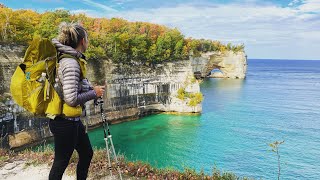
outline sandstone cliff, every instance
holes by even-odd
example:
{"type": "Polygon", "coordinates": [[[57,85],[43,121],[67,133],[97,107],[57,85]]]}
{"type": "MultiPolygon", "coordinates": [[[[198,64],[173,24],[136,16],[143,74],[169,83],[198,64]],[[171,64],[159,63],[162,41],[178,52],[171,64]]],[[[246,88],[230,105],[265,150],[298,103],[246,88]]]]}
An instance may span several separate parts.
{"type": "Polygon", "coordinates": [[[89,65],[90,72],[97,72],[89,77],[92,82],[103,83],[106,82],[107,86],[107,90],[105,107],[109,114],[108,118],[113,119],[118,119],[122,116],[140,116],[148,113],[165,111],[166,112],[201,112],[201,104],[194,106],[188,106],[188,99],[184,100],[177,99],[177,92],[179,88],[185,88],[188,93],[200,93],[200,87],[198,81],[190,82],[193,77],[191,62],[187,60],[183,61],[179,61],[172,63],[167,63],[159,64],[154,67],[138,66],[131,66],[111,63],[110,61],[105,60],[98,62],[101,65],[95,66],[96,62],[90,62],[89,65]],[[125,115],[126,111],[129,114],[125,115]]]}
{"type": "Polygon", "coordinates": [[[1,44],[0,42],[0,94],[4,93],[9,91],[9,86],[11,77],[15,70],[16,66],[20,63],[21,63],[24,53],[26,47],[21,45],[21,46],[6,44],[1,44]]]}
{"type": "Polygon", "coordinates": [[[193,70],[198,77],[205,77],[210,76],[208,77],[223,78],[237,78],[242,79],[246,77],[247,65],[247,58],[245,53],[243,52],[238,52],[228,51],[223,53],[219,52],[209,52],[201,54],[201,57],[192,57],[190,58],[192,62],[193,70]],[[210,72],[215,69],[221,70],[219,71],[212,74],[210,72]]]}

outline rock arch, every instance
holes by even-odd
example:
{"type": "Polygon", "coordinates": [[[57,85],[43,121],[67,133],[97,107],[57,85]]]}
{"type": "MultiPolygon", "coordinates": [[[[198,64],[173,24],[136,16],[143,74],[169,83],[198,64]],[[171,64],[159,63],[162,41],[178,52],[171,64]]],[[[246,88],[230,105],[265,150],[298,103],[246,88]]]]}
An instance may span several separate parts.
{"type": "Polygon", "coordinates": [[[216,52],[209,52],[201,54],[201,57],[190,57],[191,60],[194,73],[197,78],[202,78],[210,76],[210,77],[227,78],[236,78],[243,79],[246,77],[247,65],[247,57],[244,52],[239,52],[235,53],[231,51],[229,51],[224,53],[216,52]],[[219,69],[222,73],[215,73],[211,74],[211,71],[215,69],[219,69]]]}

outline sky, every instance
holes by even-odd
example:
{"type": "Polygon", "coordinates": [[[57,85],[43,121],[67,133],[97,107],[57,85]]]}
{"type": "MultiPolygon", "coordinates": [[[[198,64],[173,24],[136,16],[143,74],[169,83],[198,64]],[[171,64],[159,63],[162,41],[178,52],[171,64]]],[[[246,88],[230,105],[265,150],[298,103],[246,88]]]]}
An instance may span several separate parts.
{"type": "Polygon", "coordinates": [[[92,17],[104,17],[109,18],[116,17],[120,17],[130,21],[139,21],[156,23],[179,29],[186,37],[202,38],[222,41],[224,43],[245,44],[245,49],[249,59],[301,59],[320,60],[320,0],[199,0],[195,1],[187,0],[0,0],[0,2],[13,9],[32,9],[38,12],[50,11],[58,9],[63,9],[68,10],[72,13],[84,13],[92,17]]]}

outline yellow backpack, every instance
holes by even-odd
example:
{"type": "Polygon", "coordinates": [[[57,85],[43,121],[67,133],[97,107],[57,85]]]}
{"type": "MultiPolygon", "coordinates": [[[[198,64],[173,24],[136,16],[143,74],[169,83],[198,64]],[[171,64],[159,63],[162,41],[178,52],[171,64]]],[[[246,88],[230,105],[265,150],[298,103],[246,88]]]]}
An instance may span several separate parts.
{"type": "MultiPolygon", "coordinates": [[[[54,88],[53,85],[55,81],[56,70],[58,67],[57,51],[51,41],[45,38],[36,37],[32,42],[25,53],[24,60],[16,69],[11,79],[10,91],[15,102],[36,116],[46,116],[52,119],[58,115],[64,115],[68,117],[79,117],[82,113],[82,108],[79,104],[77,107],[72,107],[63,102],[54,88]]],[[[85,71],[85,64],[78,61],[80,65],[81,69],[85,71]]]]}

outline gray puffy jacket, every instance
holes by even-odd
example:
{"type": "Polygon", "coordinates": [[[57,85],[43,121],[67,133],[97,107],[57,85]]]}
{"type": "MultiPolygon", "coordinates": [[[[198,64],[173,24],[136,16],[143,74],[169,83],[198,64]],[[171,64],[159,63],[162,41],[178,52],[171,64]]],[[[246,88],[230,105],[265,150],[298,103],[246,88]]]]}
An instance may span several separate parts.
{"type": "MultiPolygon", "coordinates": [[[[58,75],[56,79],[56,83],[60,85],[55,88],[59,95],[65,102],[67,104],[74,107],[78,105],[84,105],[84,103],[97,97],[95,92],[93,88],[87,79],[80,79],[80,66],[76,59],[70,58],[62,58],[59,62],[58,75]]],[[[58,52],[64,54],[68,54],[78,58],[83,58],[84,56],[83,54],[71,47],[62,44],[57,40],[53,38],[52,42],[55,46],[58,52]]]]}

